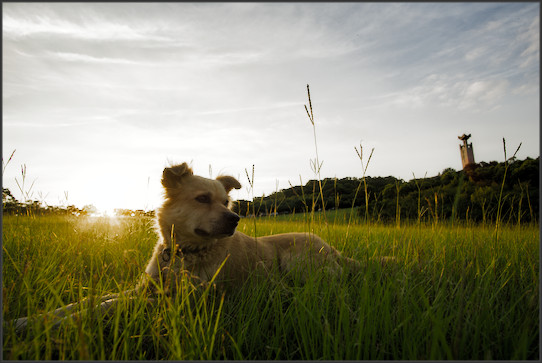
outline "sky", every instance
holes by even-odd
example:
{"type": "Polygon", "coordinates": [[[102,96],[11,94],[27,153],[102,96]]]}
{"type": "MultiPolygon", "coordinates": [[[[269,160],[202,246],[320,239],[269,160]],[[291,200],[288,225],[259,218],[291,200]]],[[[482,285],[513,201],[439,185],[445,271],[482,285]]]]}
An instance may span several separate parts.
{"type": "Polygon", "coordinates": [[[162,201],[161,173],[167,165],[190,162],[195,173],[209,178],[223,173],[238,178],[244,188],[232,191],[232,199],[250,199],[308,181],[317,177],[311,163],[318,151],[321,178],[362,177],[363,167],[354,148],[362,146],[366,177],[393,176],[406,180],[435,176],[446,168],[461,169],[458,135],[470,134],[476,162],[504,161],[503,136],[510,156],[521,142],[518,159],[539,157],[540,87],[540,3],[305,3],[3,3],[2,69],[3,75],[2,118],[3,188],[9,188],[17,199],[23,200],[25,194],[48,205],[93,205],[109,214],[115,208],[153,210],[162,201]],[[314,117],[314,129],[305,112],[309,83],[314,117]],[[247,178],[254,166],[253,188],[247,178]],[[375,149],[368,165],[370,150],[375,149]]]}

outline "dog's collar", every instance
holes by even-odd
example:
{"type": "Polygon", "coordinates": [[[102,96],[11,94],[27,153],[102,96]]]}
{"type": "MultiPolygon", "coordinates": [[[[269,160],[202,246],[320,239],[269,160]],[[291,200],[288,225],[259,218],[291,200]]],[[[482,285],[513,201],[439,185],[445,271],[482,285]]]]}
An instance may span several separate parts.
{"type": "MultiPolygon", "coordinates": [[[[186,256],[186,255],[195,254],[204,251],[209,248],[207,246],[192,248],[187,246],[182,248],[177,244],[176,246],[175,255],[179,257],[186,256]]],[[[161,252],[162,258],[165,262],[168,262],[171,258],[171,250],[173,250],[169,247],[165,247],[161,252]]]]}

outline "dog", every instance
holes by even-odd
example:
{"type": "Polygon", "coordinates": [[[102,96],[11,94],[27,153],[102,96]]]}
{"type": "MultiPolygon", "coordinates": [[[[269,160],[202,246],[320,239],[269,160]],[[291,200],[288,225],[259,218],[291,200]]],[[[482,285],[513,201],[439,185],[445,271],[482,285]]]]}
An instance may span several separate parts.
{"type": "Polygon", "coordinates": [[[175,274],[181,269],[206,283],[216,276],[218,281],[225,282],[242,283],[255,271],[265,274],[275,266],[282,272],[290,272],[293,268],[309,273],[322,267],[336,275],[341,274],[345,266],[354,271],[361,270],[360,262],[344,256],[316,235],[307,233],[287,233],[255,238],[242,233],[236,230],[240,217],[229,209],[230,203],[229,192],[233,189],[241,189],[241,183],[231,176],[219,176],[214,180],[195,175],[192,170],[186,163],[164,168],[161,182],[165,192],[165,203],[156,211],[160,238],[146,269],[146,275],[157,284],[162,275],[175,274]],[[172,268],[171,261],[173,253],[177,258],[177,263],[172,268]]]}
{"type": "MultiPolygon", "coordinates": [[[[224,286],[237,286],[247,280],[251,274],[258,273],[265,276],[275,269],[284,274],[295,270],[301,272],[302,278],[321,269],[335,276],[340,276],[345,268],[350,272],[360,272],[361,264],[357,261],[342,255],[318,236],[310,233],[287,233],[255,238],[246,235],[236,230],[240,217],[230,209],[229,191],[242,188],[240,182],[231,176],[219,176],[214,180],[195,175],[186,163],[164,168],[161,182],[164,189],[164,202],[157,212],[157,226],[159,237],[145,271],[135,289],[103,297],[98,300],[87,299],[38,316],[55,319],[54,327],[58,327],[63,320],[78,316],[83,312],[71,313],[77,306],[89,306],[94,302],[103,314],[109,314],[122,295],[133,300],[142,291],[146,294],[148,302],[152,304],[157,293],[162,292],[172,295],[176,294],[176,287],[181,277],[187,276],[191,279],[205,284],[212,281],[224,286]]],[[[13,320],[16,332],[23,332],[28,327],[29,317],[13,320]]]]}

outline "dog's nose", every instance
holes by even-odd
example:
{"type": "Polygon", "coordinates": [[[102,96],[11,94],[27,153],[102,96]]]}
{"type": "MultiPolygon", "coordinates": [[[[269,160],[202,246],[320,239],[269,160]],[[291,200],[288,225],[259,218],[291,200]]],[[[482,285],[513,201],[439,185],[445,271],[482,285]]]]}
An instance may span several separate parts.
{"type": "Polygon", "coordinates": [[[239,223],[240,218],[237,214],[229,212],[227,214],[226,212],[224,217],[226,221],[226,222],[232,225],[237,225],[238,221],[239,223]]]}
{"type": "Polygon", "coordinates": [[[239,222],[240,218],[238,215],[232,212],[225,212],[223,215],[223,223],[219,231],[218,230],[218,234],[224,234],[230,236],[234,234],[239,222]]]}

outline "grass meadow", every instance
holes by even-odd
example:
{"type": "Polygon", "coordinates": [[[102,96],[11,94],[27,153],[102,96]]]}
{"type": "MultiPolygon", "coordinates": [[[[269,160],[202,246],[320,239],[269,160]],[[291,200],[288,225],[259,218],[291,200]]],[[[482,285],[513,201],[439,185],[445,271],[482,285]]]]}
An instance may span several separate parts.
{"type": "Polygon", "coordinates": [[[3,216],[3,359],[14,360],[75,359],[102,360],[208,360],[215,359],[348,360],[449,359],[460,360],[481,359],[508,360],[539,359],[539,225],[486,226],[437,224],[374,225],[349,220],[345,211],[327,211],[325,221],[320,213],[242,219],[237,230],[255,236],[296,231],[309,231],[319,235],[346,255],[362,261],[366,267],[362,274],[335,280],[323,272],[313,276],[303,285],[294,278],[275,274],[264,280],[255,277],[233,291],[223,292],[212,287],[196,288],[187,281],[181,281],[181,294],[175,297],[160,296],[154,306],[148,306],[143,298],[123,301],[109,319],[103,319],[90,309],[79,319],[69,319],[55,331],[48,321],[38,320],[27,333],[17,335],[6,321],[15,318],[45,312],[87,297],[97,297],[134,287],[150,256],[157,237],[152,219],[144,217],[124,218],[49,216],[3,216]],[[399,263],[384,268],[369,258],[395,255],[399,263]]]}

